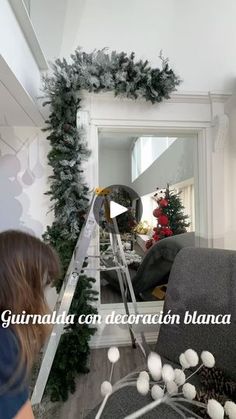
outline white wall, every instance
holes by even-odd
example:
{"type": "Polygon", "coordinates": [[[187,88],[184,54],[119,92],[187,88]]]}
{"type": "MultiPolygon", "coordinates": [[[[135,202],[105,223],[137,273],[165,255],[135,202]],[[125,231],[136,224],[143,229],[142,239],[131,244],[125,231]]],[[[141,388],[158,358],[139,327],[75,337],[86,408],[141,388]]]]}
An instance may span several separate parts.
{"type": "Polygon", "coordinates": [[[51,225],[52,219],[52,213],[48,213],[50,204],[49,199],[44,193],[49,189],[48,181],[48,177],[50,170],[47,164],[47,154],[49,150],[49,145],[44,136],[40,128],[28,127],[0,127],[0,194],[1,198],[0,221],[0,231],[12,228],[21,229],[35,234],[40,237],[46,228],[47,224],[51,225]]]}
{"type": "MultiPolygon", "coordinates": [[[[236,43],[236,27],[235,23],[236,9],[236,0],[128,0],[98,0],[68,0],[68,5],[65,17],[63,39],[61,47],[61,56],[68,56],[76,47],[81,46],[86,50],[106,47],[120,51],[135,51],[137,57],[148,58],[154,66],[159,63],[158,56],[159,52],[162,48],[164,55],[170,58],[171,64],[183,80],[181,89],[191,91],[226,90],[234,88],[236,61],[235,47],[236,43]]],[[[54,24],[50,28],[45,27],[43,18],[37,28],[44,38],[50,41],[53,34],[54,24]],[[49,32],[46,38],[47,28],[49,32]]],[[[42,12],[46,10],[44,6],[45,1],[37,0],[37,4],[42,3],[42,12]]],[[[55,17],[58,9],[54,9],[55,17]]],[[[56,36],[60,36],[59,32],[56,36]]]]}
{"type": "Polygon", "coordinates": [[[137,193],[141,196],[151,193],[156,190],[157,187],[161,188],[165,188],[167,183],[174,184],[181,182],[194,176],[193,160],[194,152],[194,143],[195,139],[190,137],[191,138],[179,138],[157,159],[153,162],[154,163],[134,181],[131,186],[135,189],[137,193]]]}
{"type": "Polygon", "coordinates": [[[119,184],[123,185],[130,186],[131,178],[131,159],[129,150],[120,148],[102,147],[99,151],[99,186],[104,187],[112,185],[119,184]]]}
{"type": "Polygon", "coordinates": [[[64,25],[64,21],[66,13],[67,0],[30,0],[30,18],[33,24],[36,33],[39,38],[40,43],[46,57],[51,61],[56,59],[60,54],[61,47],[63,40],[64,30],[63,32],[64,25]]]}
{"type": "MultiPolygon", "coordinates": [[[[51,225],[53,218],[53,214],[49,210],[50,203],[49,197],[44,194],[49,188],[48,181],[48,177],[51,172],[47,162],[47,154],[49,150],[49,145],[45,138],[40,128],[28,127],[0,127],[0,194],[1,198],[0,215],[0,231],[11,229],[19,229],[35,235],[39,237],[45,232],[47,225],[51,225]]],[[[46,294],[47,299],[51,308],[53,308],[57,297],[55,288],[48,288],[46,294]]]]}
{"type": "Polygon", "coordinates": [[[221,201],[219,203],[220,208],[223,205],[225,209],[225,227],[226,231],[225,238],[225,247],[229,249],[236,249],[236,216],[235,218],[236,210],[236,97],[235,100],[235,105],[229,114],[230,119],[228,144],[227,142],[226,146],[224,159],[225,161],[225,172],[224,189],[222,193],[221,201]]]}

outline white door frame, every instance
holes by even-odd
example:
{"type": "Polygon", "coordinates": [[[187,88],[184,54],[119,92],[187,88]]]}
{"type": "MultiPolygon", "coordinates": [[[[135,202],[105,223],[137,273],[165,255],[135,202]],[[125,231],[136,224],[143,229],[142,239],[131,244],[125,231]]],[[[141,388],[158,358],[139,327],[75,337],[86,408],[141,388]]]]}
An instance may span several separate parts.
{"type": "MultiPolygon", "coordinates": [[[[197,139],[195,143],[194,164],[194,171],[197,175],[195,181],[196,234],[196,245],[202,247],[214,247],[214,241],[218,240],[215,234],[215,210],[217,216],[216,201],[221,185],[216,185],[213,181],[215,174],[212,170],[217,171],[217,179],[223,182],[224,174],[220,167],[214,167],[216,134],[214,123],[215,116],[224,114],[224,103],[228,99],[227,95],[212,95],[206,94],[175,94],[169,101],[157,106],[148,104],[142,101],[134,102],[126,99],[120,100],[115,98],[110,94],[86,95],[84,101],[84,111],[88,116],[89,123],[88,130],[88,146],[92,153],[87,165],[86,176],[87,181],[91,188],[98,187],[98,152],[99,130],[104,129],[113,129],[129,131],[144,131],[150,133],[164,132],[197,134],[197,139]]],[[[129,344],[129,337],[127,329],[114,326],[110,327],[99,325],[97,334],[92,338],[91,346],[100,347],[108,346],[112,344],[129,344]]],[[[100,278],[97,274],[95,287],[99,293],[98,308],[100,314],[104,316],[113,310],[123,313],[122,304],[101,304],[100,295],[100,278]]],[[[154,302],[140,302],[139,307],[140,312],[151,314],[162,309],[163,304],[154,302]]],[[[146,333],[147,340],[152,341],[156,339],[157,331],[156,326],[146,333]]],[[[93,243],[93,250],[96,254],[99,249],[98,234],[93,243]]],[[[217,161],[223,157],[223,150],[217,150],[217,161]]],[[[220,241],[223,248],[223,234],[220,241]]],[[[90,274],[94,276],[94,270],[90,274]]]]}

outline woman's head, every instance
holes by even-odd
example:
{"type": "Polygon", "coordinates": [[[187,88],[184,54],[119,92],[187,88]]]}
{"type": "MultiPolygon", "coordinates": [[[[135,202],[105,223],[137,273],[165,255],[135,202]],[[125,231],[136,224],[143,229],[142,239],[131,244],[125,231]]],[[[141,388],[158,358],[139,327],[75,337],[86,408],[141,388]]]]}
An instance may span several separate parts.
{"type": "MultiPolygon", "coordinates": [[[[38,314],[43,315],[49,313],[50,311],[45,298],[45,289],[46,285],[59,276],[60,272],[58,256],[53,249],[34,236],[20,231],[11,230],[0,233],[0,313],[6,310],[11,310],[13,314],[21,314],[24,309],[27,314],[38,314]]],[[[14,330],[20,342],[22,360],[29,369],[33,361],[34,357],[48,335],[49,329],[48,325],[36,325],[28,324],[26,325],[14,325],[14,330]]]]}

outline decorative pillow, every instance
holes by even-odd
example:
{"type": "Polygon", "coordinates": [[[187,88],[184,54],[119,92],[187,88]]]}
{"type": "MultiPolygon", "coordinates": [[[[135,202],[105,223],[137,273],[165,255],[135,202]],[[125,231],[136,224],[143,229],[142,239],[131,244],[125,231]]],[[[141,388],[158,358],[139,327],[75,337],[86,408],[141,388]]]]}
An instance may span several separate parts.
{"type": "Polygon", "coordinates": [[[135,294],[138,295],[143,292],[152,289],[157,286],[165,284],[168,282],[169,275],[174,261],[177,254],[183,247],[194,247],[195,243],[195,237],[194,233],[186,233],[170,237],[162,240],[153,245],[147,253],[134,279],[133,280],[133,285],[135,294]]]}

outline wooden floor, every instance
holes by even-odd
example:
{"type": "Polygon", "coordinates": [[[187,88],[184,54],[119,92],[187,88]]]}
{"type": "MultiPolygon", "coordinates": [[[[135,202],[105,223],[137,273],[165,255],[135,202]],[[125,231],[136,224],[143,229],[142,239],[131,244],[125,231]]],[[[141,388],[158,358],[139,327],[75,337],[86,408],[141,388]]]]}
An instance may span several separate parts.
{"type": "MultiPolygon", "coordinates": [[[[91,351],[90,364],[90,373],[82,376],[77,380],[77,389],[75,393],[69,397],[68,401],[61,406],[59,419],[84,419],[89,412],[91,410],[101,402],[100,388],[102,381],[109,379],[110,369],[110,364],[107,358],[107,349],[97,349],[91,351]]],[[[145,360],[140,350],[129,347],[119,347],[121,357],[118,363],[115,365],[113,377],[113,382],[115,382],[130,372],[145,365],[145,360]]]]}

